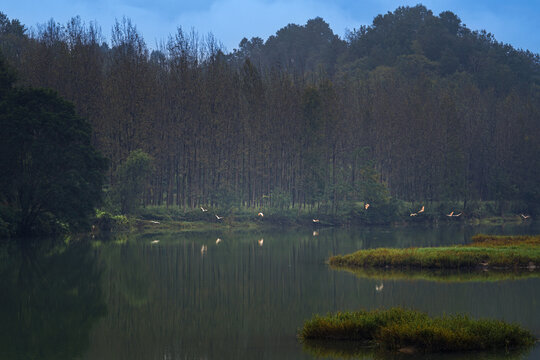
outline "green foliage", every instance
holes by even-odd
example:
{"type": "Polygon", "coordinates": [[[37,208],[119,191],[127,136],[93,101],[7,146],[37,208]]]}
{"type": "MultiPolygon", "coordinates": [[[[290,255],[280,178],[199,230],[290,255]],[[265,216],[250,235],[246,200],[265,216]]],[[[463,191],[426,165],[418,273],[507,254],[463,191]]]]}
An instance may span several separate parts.
{"type": "Polygon", "coordinates": [[[497,241],[491,243],[484,241],[484,237],[474,238],[472,244],[461,246],[399,249],[383,248],[360,250],[352,254],[332,256],[329,260],[330,265],[338,267],[378,267],[411,268],[468,269],[487,266],[511,268],[517,269],[527,267],[531,264],[540,264],[540,236],[523,236],[521,237],[496,237],[497,241]]]}
{"type": "Polygon", "coordinates": [[[457,315],[437,317],[430,317],[425,313],[397,308],[392,308],[388,310],[381,310],[353,312],[340,312],[323,316],[316,316],[304,323],[299,335],[302,340],[315,339],[342,340],[371,341],[383,348],[394,350],[410,347],[425,352],[487,350],[502,349],[506,350],[529,347],[534,344],[535,339],[532,333],[517,325],[509,324],[502,321],[482,319],[478,320],[472,319],[465,315],[457,315]]]}
{"type": "Polygon", "coordinates": [[[224,185],[219,187],[214,191],[212,193],[210,198],[212,204],[214,204],[218,207],[221,212],[220,216],[228,215],[232,212],[234,205],[238,203],[238,197],[235,193],[229,186],[224,185]]]}
{"type": "Polygon", "coordinates": [[[139,149],[130,153],[128,157],[117,169],[117,181],[112,190],[112,197],[119,208],[121,214],[132,214],[141,206],[144,193],[149,183],[153,168],[153,160],[151,156],[139,149]]]}
{"type": "Polygon", "coordinates": [[[97,209],[96,212],[96,218],[95,225],[99,231],[104,232],[123,230],[127,229],[129,225],[129,219],[124,215],[114,215],[108,212],[103,210],[97,209]]]}
{"type": "MultiPolygon", "coordinates": [[[[9,210],[2,211],[11,214],[4,222],[9,221],[12,225],[13,235],[24,236],[62,231],[66,225],[73,230],[80,229],[88,225],[88,219],[101,200],[101,189],[107,164],[105,159],[93,148],[90,142],[91,129],[88,123],[76,114],[72,104],[62,99],[54,91],[38,89],[10,89],[0,100],[0,126],[3,130],[0,136],[0,199],[9,210]]],[[[4,72],[4,68],[0,68],[0,74],[4,72]]]]}
{"type": "Polygon", "coordinates": [[[288,208],[291,203],[291,198],[290,193],[279,188],[274,188],[271,193],[270,195],[270,199],[271,207],[274,209],[284,210],[284,209],[288,208]]]}

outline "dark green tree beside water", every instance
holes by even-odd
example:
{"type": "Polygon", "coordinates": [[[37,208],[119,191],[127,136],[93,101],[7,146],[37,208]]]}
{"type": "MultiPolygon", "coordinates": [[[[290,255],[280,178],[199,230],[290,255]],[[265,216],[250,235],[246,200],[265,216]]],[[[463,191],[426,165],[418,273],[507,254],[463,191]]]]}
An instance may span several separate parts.
{"type": "Polygon", "coordinates": [[[60,97],[52,90],[12,87],[14,78],[6,67],[4,62],[0,59],[0,76],[2,83],[0,90],[0,170],[0,229],[3,235],[24,236],[55,233],[64,230],[78,230],[88,224],[89,217],[100,202],[107,162],[93,147],[90,142],[91,132],[90,124],[77,115],[73,105],[60,97]]]}

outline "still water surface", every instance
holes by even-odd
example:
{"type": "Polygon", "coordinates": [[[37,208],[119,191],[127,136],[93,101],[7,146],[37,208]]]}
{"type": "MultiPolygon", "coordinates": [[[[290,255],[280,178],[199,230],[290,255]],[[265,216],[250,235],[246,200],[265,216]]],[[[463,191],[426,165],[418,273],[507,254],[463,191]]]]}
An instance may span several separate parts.
{"type": "MultiPolygon", "coordinates": [[[[1,292],[0,358],[111,359],[313,359],[315,354],[297,341],[296,334],[303,321],[316,313],[400,306],[425,311],[434,315],[464,312],[476,317],[489,317],[522,324],[540,338],[540,277],[497,281],[447,282],[412,279],[383,280],[383,291],[375,291],[380,279],[359,277],[348,272],[331,270],[324,262],[330,255],[347,253],[363,248],[386,247],[434,246],[466,243],[474,233],[539,233],[540,229],[529,226],[481,228],[477,227],[440,226],[432,227],[345,229],[319,229],[317,236],[309,229],[250,232],[222,232],[128,235],[113,241],[72,246],[43,253],[10,248],[2,250],[1,292]]],[[[540,359],[540,345],[530,351],[509,357],[504,354],[458,354],[425,356],[424,359],[540,359]]],[[[364,358],[394,359],[400,356],[365,353],[364,358]]],[[[328,358],[338,358],[328,353],[328,358]]]]}

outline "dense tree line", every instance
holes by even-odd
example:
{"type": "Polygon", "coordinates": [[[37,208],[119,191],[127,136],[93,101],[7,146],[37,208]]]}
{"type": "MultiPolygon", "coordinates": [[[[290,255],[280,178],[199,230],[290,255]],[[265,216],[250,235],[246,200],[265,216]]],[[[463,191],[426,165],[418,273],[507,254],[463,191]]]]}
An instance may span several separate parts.
{"type": "Polygon", "coordinates": [[[109,183],[114,186],[120,176],[117,170],[133,151],[142,150],[153,158],[153,172],[144,190],[143,203],[195,207],[201,204],[221,205],[231,203],[247,206],[326,205],[330,212],[358,200],[383,206],[391,197],[412,201],[464,201],[466,205],[478,200],[518,201],[521,211],[539,212],[540,196],[540,56],[497,42],[490,33],[469,30],[454,13],[444,12],[437,16],[420,4],[377,16],[371,25],[351,31],[341,40],[321,18],[312,19],[304,26],[289,24],[265,41],[259,38],[243,39],[238,49],[226,54],[212,35],[204,36],[178,28],[158,49],[150,51],[135,26],[127,19],[115,23],[109,45],[97,25],[86,25],[77,16],[64,26],[51,21],[30,33],[17,20],[0,19],[0,46],[11,65],[18,71],[23,85],[53,88],[76,105],[77,112],[93,124],[93,142],[110,161],[109,183]]]}

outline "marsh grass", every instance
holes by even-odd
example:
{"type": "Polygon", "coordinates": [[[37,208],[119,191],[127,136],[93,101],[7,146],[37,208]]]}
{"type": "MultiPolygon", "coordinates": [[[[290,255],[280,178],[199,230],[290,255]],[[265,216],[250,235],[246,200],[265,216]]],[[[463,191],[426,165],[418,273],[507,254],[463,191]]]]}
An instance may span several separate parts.
{"type": "Polygon", "coordinates": [[[468,269],[482,267],[513,269],[530,268],[534,265],[537,270],[540,263],[540,235],[532,236],[506,236],[476,235],[471,244],[446,247],[434,247],[399,249],[384,248],[361,250],[351,254],[334,256],[329,259],[329,264],[334,267],[359,267],[417,269],[468,269]]]}
{"type": "Polygon", "coordinates": [[[311,319],[305,322],[299,333],[301,341],[320,340],[349,340],[389,350],[410,349],[423,352],[468,351],[475,350],[479,351],[503,349],[507,350],[525,348],[534,344],[535,338],[531,333],[518,325],[506,323],[502,321],[482,319],[476,320],[464,315],[445,315],[441,317],[431,317],[421,312],[396,308],[382,310],[351,312],[340,312],[323,316],[316,315],[311,319]]]}

